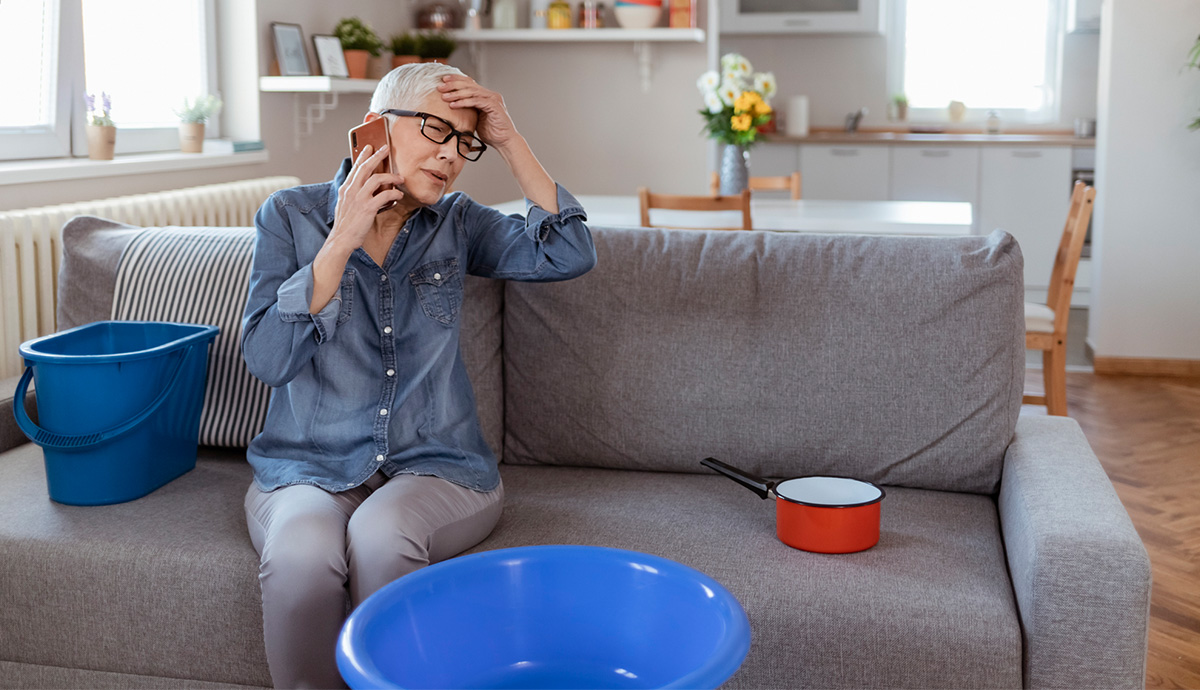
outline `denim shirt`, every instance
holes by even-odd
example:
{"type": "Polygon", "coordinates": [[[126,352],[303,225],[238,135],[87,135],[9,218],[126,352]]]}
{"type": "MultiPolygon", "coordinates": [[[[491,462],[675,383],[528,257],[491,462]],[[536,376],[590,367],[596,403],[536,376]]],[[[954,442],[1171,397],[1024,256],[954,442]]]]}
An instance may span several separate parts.
{"type": "Polygon", "coordinates": [[[463,274],[524,281],[559,281],[578,276],[593,268],[597,258],[582,206],[563,187],[557,187],[558,214],[551,214],[528,201],[527,217],[505,216],[457,191],[412,214],[379,267],[361,247],[351,254],[334,297],[317,315],[308,313],[314,285],[312,262],[333,226],[338,190],[351,168],[347,158],[332,182],[282,190],[272,195],[256,214],[257,236],[242,335],[243,356],[251,373],[273,388],[264,430],[252,440],[247,453],[258,486],[265,492],[291,484],[311,484],[336,493],[359,485],[379,469],[389,477],[404,473],[436,476],[475,490],[490,491],[500,483],[496,459],[485,442],[477,416],[475,399],[459,349],[460,315],[463,299],[463,274]]]}

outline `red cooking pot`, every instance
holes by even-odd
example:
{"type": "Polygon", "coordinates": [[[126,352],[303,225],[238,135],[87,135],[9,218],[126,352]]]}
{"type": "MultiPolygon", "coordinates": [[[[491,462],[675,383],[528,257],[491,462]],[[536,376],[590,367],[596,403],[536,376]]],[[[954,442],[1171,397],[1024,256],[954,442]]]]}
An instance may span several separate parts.
{"type": "Polygon", "coordinates": [[[869,482],[844,477],[824,476],[804,476],[775,481],[766,480],[712,458],[707,458],[700,463],[722,474],[755,492],[763,499],[772,498],[776,499],[777,536],[783,543],[800,550],[822,553],[850,553],[869,549],[878,542],[880,533],[880,504],[885,495],[883,489],[869,482]]]}

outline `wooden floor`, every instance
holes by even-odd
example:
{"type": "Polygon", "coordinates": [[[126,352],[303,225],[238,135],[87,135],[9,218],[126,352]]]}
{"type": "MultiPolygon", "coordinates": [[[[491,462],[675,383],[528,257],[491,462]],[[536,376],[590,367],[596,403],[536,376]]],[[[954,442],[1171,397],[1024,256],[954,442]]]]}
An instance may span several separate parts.
{"type": "MultiPolygon", "coordinates": [[[[1110,376],[1079,373],[1067,373],[1069,415],[1078,421],[1108,474],[1149,552],[1154,578],[1151,611],[1147,688],[1200,688],[1200,379],[1110,376]]],[[[1040,370],[1027,372],[1026,391],[1041,390],[1040,370]]],[[[1022,414],[1044,414],[1044,408],[1024,406],[1022,414]]]]}

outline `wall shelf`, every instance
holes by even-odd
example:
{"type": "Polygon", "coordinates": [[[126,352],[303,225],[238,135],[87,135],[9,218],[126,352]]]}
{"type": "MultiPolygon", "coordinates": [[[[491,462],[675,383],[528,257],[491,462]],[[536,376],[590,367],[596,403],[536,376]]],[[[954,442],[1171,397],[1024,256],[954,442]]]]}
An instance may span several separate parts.
{"type": "Polygon", "coordinates": [[[576,29],[523,29],[501,30],[492,29],[470,30],[460,30],[452,33],[461,42],[674,42],[704,42],[706,35],[704,29],[694,28],[661,28],[639,29],[606,28],[598,29],[576,29]]]}
{"type": "Polygon", "coordinates": [[[460,42],[467,44],[478,82],[486,81],[485,43],[555,43],[588,42],[631,43],[638,61],[638,71],[643,92],[650,92],[653,58],[652,44],[657,43],[705,43],[706,31],[698,28],[666,28],[632,29],[615,28],[587,29],[565,29],[459,30],[452,33],[460,42]]]}
{"type": "Polygon", "coordinates": [[[321,76],[260,76],[260,92],[293,93],[293,142],[294,150],[299,151],[301,142],[305,137],[312,135],[314,125],[323,122],[327,111],[334,109],[338,106],[340,94],[372,94],[379,80],[370,79],[350,79],[321,76]],[[317,94],[317,101],[301,107],[300,94],[317,94]]]}
{"type": "MultiPolygon", "coordinates": [[[[706,31],[698,28],[661,28],[639,29],[604,28],[600,29],[566,29],[460,30],[452,32],[456,39],[467,46],[475,71],[474,77],[481,83],[486,83],[486,64],[484,43],[560,43],[583,42],[630,43],[638,60],[638,71],[643,92],[650,92],[653,62],[652,45],[656,43],[705,43],[706,31]]],[[[324,121],[326,112],[338,106],[340,94],[372,94],[379,81],[372,79],[349,79],[324,76],[264,76],[259,79],[260,92],[293,93],[294,150],[299,150],[302,139],[311,135],[315,125],[324,121]],[[317,94],[317,101],[301,107],[300,94],[317,94]]]]}
{"type": "Polygon", "coordinates": [[[260,78],[260,91],[267,92],[316,93],[373,93],[378,81],[373,79],[350,79],[322,76],[265,76],[260,78]]]}

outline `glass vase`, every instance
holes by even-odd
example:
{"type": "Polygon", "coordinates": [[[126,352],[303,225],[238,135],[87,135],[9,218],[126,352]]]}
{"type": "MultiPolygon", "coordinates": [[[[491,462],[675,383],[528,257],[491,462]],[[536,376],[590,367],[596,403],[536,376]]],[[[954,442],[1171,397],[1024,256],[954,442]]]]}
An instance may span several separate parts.
{"type": "Polygon", "coordinates": [[[726,144],[723,150],[719,176],[720,180],[719,192],[722,196],[739,194],[748,187],[749,179],[749,149],[733,144],[726,144]]]}

